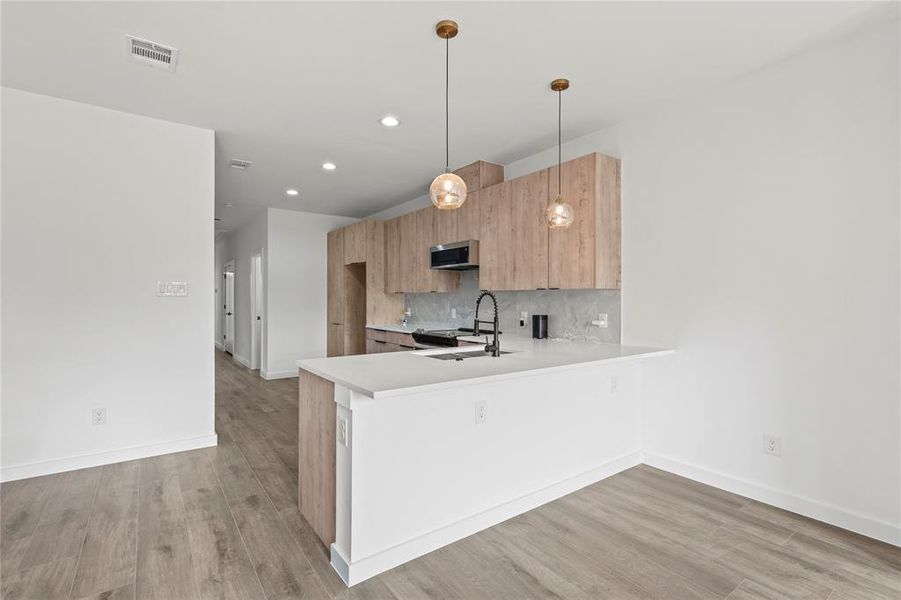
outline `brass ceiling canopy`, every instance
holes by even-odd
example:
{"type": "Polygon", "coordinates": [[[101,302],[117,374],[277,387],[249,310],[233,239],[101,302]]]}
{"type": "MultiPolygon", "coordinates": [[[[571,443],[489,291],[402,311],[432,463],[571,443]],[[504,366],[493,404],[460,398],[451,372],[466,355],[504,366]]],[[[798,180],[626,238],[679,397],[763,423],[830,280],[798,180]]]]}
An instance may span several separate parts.
{"type": "Polygon", "coordinates": [[[458,24],[452,20],[440,20],[436,26],[436,34],[443,39],[450,39],[455,37],[459,31],[458,24]]]}
{"type": "Polygon", "coordinates": [[[564,78],[559,78],[561,79],[556,79],[551,82],[550,87],[553,91],[557,92],[561,92],[568,89],[570,84],[569,80],[564,78]]]}

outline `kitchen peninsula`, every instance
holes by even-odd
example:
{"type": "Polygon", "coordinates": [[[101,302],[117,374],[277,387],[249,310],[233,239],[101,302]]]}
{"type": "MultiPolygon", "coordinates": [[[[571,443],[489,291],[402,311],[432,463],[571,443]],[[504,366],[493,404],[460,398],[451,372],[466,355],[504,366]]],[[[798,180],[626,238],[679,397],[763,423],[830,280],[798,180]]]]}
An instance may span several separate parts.
{"type": "Polygon", "coordinates": [[[331,552],[331,564],[349,586],[374,575],[640,463],[639,423],[641,362],[670,352],[666,350],[597,343],[540,340],[504,335],[501,357],[486,356],[482,346],[299,360],[300,385],[299,507],[331,552]],[[460,360],[436,360],[443,352],[471,356],[460,360]]]}

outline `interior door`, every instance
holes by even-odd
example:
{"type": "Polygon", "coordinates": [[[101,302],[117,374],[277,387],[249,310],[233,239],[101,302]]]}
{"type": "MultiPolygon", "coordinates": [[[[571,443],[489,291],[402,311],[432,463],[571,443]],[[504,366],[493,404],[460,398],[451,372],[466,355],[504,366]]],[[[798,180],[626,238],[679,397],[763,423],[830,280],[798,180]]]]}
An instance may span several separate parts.
{"type": "Polygon", "coordinates": [[[252,330],[251,343],[251,369],[261,369],[262,329],[263,296],[262,298],[263,283],[262,262],[262,249],[254,252],[251,257],[251,326],[252,330]]]}
{"type": "Polygon", "coordinates": [[[223,307],[223,345],[226,352],[230,354],[234,354],[234,348],[235,342],[234,335],[235,331],[234,310],[234,296],[235,260],[230,260],[224,266],[223,273],[225,296],[223,307]]]}

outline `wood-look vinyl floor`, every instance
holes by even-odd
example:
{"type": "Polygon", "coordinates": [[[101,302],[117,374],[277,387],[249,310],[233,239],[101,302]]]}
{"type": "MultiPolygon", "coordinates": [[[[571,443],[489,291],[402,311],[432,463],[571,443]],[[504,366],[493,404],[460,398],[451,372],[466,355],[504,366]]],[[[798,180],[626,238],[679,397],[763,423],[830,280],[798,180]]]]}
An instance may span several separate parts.
{"type": "Polygon", "coordinates": [[[4,600],[105,599],[242,599],[335,598],[348,600],[443,599],[722,599],[735,600],[801,598],[837,600],[901,599],[901,549],[644,466],[637,467],[408,563],[347,590],[329,566],[327,553],[296,508],[297,418],[297,379],[266,382],[217,352],[216,417],[219,447],[12,482],[0,486],[0,594],[4,600]]]}

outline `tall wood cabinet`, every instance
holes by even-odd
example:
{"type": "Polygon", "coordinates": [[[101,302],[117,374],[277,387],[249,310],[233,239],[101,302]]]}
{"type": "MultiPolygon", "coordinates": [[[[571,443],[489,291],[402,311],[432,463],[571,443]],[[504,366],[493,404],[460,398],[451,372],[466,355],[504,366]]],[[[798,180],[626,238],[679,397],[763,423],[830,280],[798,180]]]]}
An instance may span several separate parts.
{"type": "Polygon", "coordinates": [[[384,323],[399,320],[403,310],[403,295],[386,293],[387,251],[387,242],[384,222],[361,221],[327,234],[327,356],[338,356],[366,353],[366,323],[384,323]]]}

